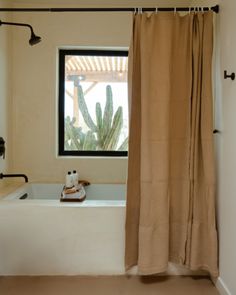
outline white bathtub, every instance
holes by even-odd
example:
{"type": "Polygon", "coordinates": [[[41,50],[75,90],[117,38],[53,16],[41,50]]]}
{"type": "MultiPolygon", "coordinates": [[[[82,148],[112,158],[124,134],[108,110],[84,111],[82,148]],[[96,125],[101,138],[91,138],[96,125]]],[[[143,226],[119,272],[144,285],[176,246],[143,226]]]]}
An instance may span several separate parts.
{"type": "MultiPolygon", "coordinates": [[[[92,185],[87,188],[87,199],[81,203],[68,203],[59,201],[61,191],[63,186],[59,184],[27,184],[2,198],[0,202],[0,275],[120,275],[125,274],[124,263],[125,221],[125,193],[126,189],[124,185],[92,185]],[[25,193],[29,194],[26,199],[20,199],[25,193]]],[[[206,275],[206,272],[191,272],[182,267],[170,264],[167,275],[206,275]]],[[[133,274],[137,274],[137,269],[133,269],[133,274]]]]}
{"type": "Polygon", "coordinates": [[[124,274],[124,243],[125,203],[125,185],[92,185],[86,188],[86,200],[81,203],[65,203],[59,201],[63,185],[57,184],[27,184],[1,199],[0,204],[0,275],[107,275],[124,274]],[[20,199],[24,194],[28,194],[26,199],[20,199]]]}

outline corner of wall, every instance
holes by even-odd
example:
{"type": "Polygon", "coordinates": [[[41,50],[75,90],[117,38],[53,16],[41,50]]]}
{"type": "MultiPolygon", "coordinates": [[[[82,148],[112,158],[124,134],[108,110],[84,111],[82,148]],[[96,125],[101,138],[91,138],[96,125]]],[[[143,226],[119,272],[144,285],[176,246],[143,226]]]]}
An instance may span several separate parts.
{"type": "Polygon", "coordinates": [[[217,289],[221,295],[232,295],[232,294],[227,287],[222,278],[219,277],[214,283],[217,289]]]}

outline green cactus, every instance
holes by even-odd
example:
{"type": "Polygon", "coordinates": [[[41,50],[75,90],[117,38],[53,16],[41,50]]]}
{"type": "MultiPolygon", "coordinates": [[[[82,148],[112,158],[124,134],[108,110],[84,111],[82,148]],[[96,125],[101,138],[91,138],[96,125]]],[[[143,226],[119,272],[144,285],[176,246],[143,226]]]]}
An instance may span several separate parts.
{"type": "Polygon", "coordinates": [[[103,121],[102,120],[102,111],[100,103],[96,103],[96,118],[98,131],[97,135],[98,133],[98,142],[99,148],[101,148],[103,139],[101,136],[102,132],[103,121]]]}
{"type": "Polygon", "coordinates": [[[119,107],[116,112],[113,121],[112,126],[113,127],[109,128],[104,141],[104,150],[115,150],[117,144],[119,139],[121,128],[122,130],[123,122],[123,111],[122,107],[119,107]]]}
{"type": "Polygon", "coordinates": [[[104,110],[103,123],[102,138],[104,142],[105,140],[107,135],[111,127],[113,115],[113,99],[112,90],[110,85],[107,85],[106,90],[106,104],[104,110]]]}
{"type": "Polygon", "coordinates": [[[117,146],[122,128],[123,124],[123,110],[121,106],[117,109],[115,114],[113,117],[113,103],[112,90],[110,84],[106,88],[106,102],[104,110],[104,114],[102,114],[102,110],[101,105],[98,101],[96,104],[96,124],[89,113],[87,105],[85,101],[83,91],[81,86],[79,84],[78,89],[78,96],[79,108],[84,120],[84,121],[89,129],[87,133],[83,133],[82,129],[74,126],[75,119],[70,120],[69,116],[65,120],[65,147],[71,150],[113,150],[126,151],[128,147],[128,139],[127,137],[118,149],[117,146]]]}
{"type": "Polygon", "coordinates": [[[83,133],[81,127],[78,127],[74,126],[75,121],[74,117],[71,121],[69,116],[68,115],[65,119],[65,149],[68,150],[96,150],[97,142],[94,135],[91,131],[86,132],[88,133],[83,133]]]}
{"type": "Polygon", "coordinates": [[[87,105],[85,101],[83,91],[81,86],[79,84],[78,89],[78,101],[80,110],[82,113],[84,120],[86,124],[93,132],[97,132],[97,127],[94,123],[88,111],[87,105]]]}
{"type": "Polygon", "coordinates": [[[96,141],[95,136],[92,131],[89,130],[86,134],[83,144],[82,150],[95,150],[96,148],[96,141]]]}

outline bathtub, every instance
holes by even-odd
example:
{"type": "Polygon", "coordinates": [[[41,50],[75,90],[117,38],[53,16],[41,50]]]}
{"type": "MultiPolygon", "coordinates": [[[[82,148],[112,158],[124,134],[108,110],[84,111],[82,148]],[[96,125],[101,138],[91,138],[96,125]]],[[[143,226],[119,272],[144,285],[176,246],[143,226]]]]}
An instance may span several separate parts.
{"type": "Polygon", "coordinates": [[[86,200],[80,203],[59,202],[63,184],[26,184],[11,193],[3,197],[0,202],[0,275],[111,275],[124,274],[124,255],[125,193],[126,189],[125,185],[95,184],[86,187],[86,200]]]}
{"type": "MultiPolygon", "coordinates": [[[[62,184],[26,184],[0,199],[0,276],[15,275],[125,275],[124,265],[125,225],[125,201],[126,189],[125,185],[93,184],[86,188],[86,201],[75,203],[60,202],[60,196],[63,186],[62,184]]],[[[169,264],[167,275],[206,275],[206,272],[192,272],[183,267],[169,264]]],[[[137,274],[137,268],[133,268],[130,274],[137,274]]]]}

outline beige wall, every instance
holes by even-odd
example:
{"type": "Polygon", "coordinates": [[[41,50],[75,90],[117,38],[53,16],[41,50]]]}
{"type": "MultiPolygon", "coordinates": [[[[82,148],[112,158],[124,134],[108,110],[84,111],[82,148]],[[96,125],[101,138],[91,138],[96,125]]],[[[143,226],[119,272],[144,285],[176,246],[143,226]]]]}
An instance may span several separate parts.
{"type": "Polygon", "coordinates": [[[236,123],[236,81],[224,80],[223,75],[224,69],[231,73],[232,71],[236,72],[236,37],[235,33],[236,21],[235,12],[236,14],[236,1],[233,0],[207,1],[196,1],[208,5],[213,5],[218,2],[220,5],[220,13],[217,17],[216,22],[217,51],[216,56],[217,65],[216,80],[216,107],[215,111],[216,115],[216,128],[220,129],[221,133],[216,136],[216,150],[218,169],[217,173],[218,181],[218,219],[219,235],[220,239],[219,244],[219,250],[220,278],[217,284],[223,294],[236,294],[236,282],[235,278],[236,270],[236,221],[235,217],[236,201],[236,149],[236,133],[235,129],[236,123]]]}
{"type": "Polygon", "coordinates": [[[235,113],[236,107],[236,81],[232,82],[231,80],[223,80],[223,71],[228,69],[228,72],[236,71],[236,41],[235,34],[236,20],[235,16],[236,8],[236,0],[224,0],[219,4],[221,5],[220,22],[220,56],[221,74],[222,90],[221,94],[222,102],[222,124],[220,125],[222,132],[218,139],[219,153],[219,172],[218,176],[219,182],[219,193],[218,198],[219,206],[218,210],[219,214],[220,254],[220,276],[232,294],[236,294],[236,282],[235,278],[236,270],[236,221],[235,217],[236,201],[236,183],[235,179],[236,165],[236,133],[235,129],[236,123],[236,117],[235,113]]]}
{"type": "MultiPolygon", "coordinates": [[[[8,149],[9,145],[8,138],[8,125],[7,121],[8,115],[7,117],[8,109],[8,102],[10,98],[10,90],[9,86],[10,86],[9,80],[10,58],[10,31],[8,27],[2,26],[0,29],[0,137],[3,137],[6,143],[6,156],[5,161],[1,156],[0,161],[0,172],[6,172],[8,165],[9,154],[8,149]]],[[[0,13],[0,18],[3,22],[9,20],[9,15],[6,13],[0,13]]],[[[6,1],[0,1],[0,8],[6,4],[6,1]]],[[[0,188],[2,185],[4,180],[0,180],[0,188]]]]}
{"type": "MultiPolygon", "coordinates": [[[[29,31],[14,27],[13,34],[13,49],[12,60],[13,64],[12,79],[12,103],[10,115],[11,127],[11,147],[10,172],[26,173],[31,181],[64,181],[64,176],[68,170],[77,169],[81,177],[95,183],[122,183],[126,182],[127,166],[127,159],[97,158],[69,158],[57,157],[57,47],[68,46],[109,47],[128,47],[131,35],[132,17],[130,13],[15,13],[13,17],[14,21],[31,23],[36,33],[43,38],[41,43],[33,47],[28,46],[29,31]]],[[[98,6],[112,4],[135,6],[143,5],[147,6],[172,5],[186,5],[189,1],[172,1],[129,1],[128,5],[126,1],[80,1],[80,4],[98,6]]],[[[45,6],[55,5],[57,1],[37,1],[45,6]]],[[[78,7],[78,1],[58,1],[68,5],[74,3],[78,7]]],[[[19,1],[28,6],[27,1],[19,1]]]]}

